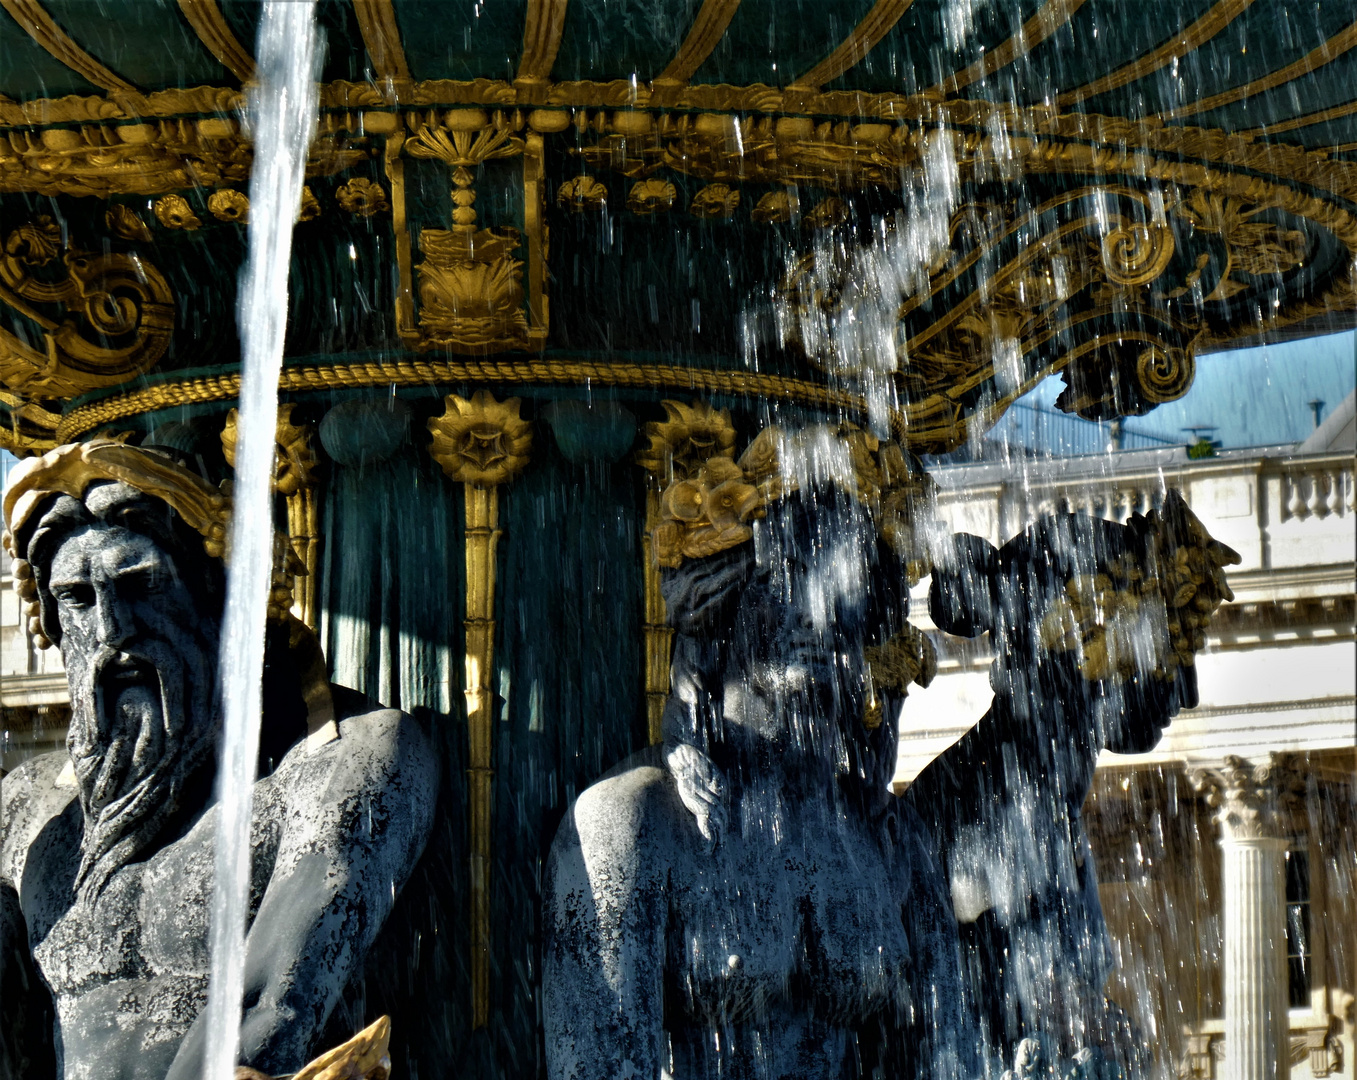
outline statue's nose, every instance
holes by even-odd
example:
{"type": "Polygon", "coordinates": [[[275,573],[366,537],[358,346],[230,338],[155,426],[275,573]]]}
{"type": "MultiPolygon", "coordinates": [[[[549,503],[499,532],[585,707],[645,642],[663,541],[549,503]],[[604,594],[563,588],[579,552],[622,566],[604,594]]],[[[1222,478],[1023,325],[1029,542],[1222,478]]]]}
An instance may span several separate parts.
{"type": "Polygon", "coordinates": [[[111,648],[119,648],[127,642],[132,635],[133,621],[129,605],[115,595],[104,594],[99,596],[96,606],[96,631],[101,645],[111,648]]]}

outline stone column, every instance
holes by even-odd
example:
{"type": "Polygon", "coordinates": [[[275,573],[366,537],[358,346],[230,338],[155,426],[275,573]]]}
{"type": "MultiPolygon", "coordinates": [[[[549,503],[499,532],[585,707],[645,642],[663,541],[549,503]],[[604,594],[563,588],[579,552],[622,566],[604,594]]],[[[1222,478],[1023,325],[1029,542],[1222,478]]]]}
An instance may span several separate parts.
{"type": "Polygon", "coordinates": [[[1193,776],[1195,786],[1218,811],[1214,819],[1221,825],[1224,903],[1223,920],[1225,1022],[1224,1080],[1284,1080],[1289,1075],[1288,994],[1286,950],[1285,855],[1288,845],[1287,817],[1283,810],[1295,788],[1294,774],[1279,755],[1270,755],[1267,763],[1255,766],[1237,757],[1227,757],[1223,768],[1201,770],[1193,776]]]}

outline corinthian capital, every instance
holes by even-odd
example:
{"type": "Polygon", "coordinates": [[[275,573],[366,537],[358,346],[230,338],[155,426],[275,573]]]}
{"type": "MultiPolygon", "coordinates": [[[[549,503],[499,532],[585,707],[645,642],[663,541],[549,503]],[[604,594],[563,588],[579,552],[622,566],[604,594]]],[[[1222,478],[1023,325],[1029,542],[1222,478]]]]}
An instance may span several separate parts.
{"type": "Polygon", "coordinates": [[[1192,782],[1195,790],[1204,795],[1209,806],[1217,809],[1216,819],[1221,825],[1223,839],[1234,840],[1281,838],[1288,834],[1293,813],[1301,806],[1304,790],[1304,776],[1293,755],[1270,753],[1265,762],[1256,765],[1236,756],[1226,756],[1223,767],[1198,769],[1192,773],[1192,782]]]}

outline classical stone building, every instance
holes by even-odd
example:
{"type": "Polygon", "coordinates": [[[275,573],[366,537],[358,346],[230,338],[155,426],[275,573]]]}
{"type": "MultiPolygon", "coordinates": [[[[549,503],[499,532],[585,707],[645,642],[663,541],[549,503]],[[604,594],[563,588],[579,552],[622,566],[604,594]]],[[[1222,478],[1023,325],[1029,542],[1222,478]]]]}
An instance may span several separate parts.
{"type": "MultiPolygon", "coordinates": [[[[1304,444],[1229,451],[1194,461],[1181,446],[1080,457],[987,461],[937,469],[940,512],[950,527],[1000,542],[1018,533],[1043,512],[1072,509],[1115,520],[1155,506],[1169,487],[1180,489],[1212,534],[1240,552],[1244,562],[1228,574],[1236,599],[1216,615],[1198,664],[1201,704],[1175,720],[1154,752],[1128,758],[1105,753],[1085,813],[1097,861],[1103,904],[1120,963],[1107,994],[1133,1016],[1167,1068],[1192,1078],[1354,1077],[1354,997],[1357,979],[1357,716],[1355,703],[1353,397],[1349,397],[1304,444]]],[[[965,640],[933,631],[939,652],[939,676],[926,691],[914,690],[906,704],[896,788],[901,788],[984,712],[989,700],[987,639],[965,640]]],[[[925,620],[926,591],[916,593],[915,619],[925,620]]]]}

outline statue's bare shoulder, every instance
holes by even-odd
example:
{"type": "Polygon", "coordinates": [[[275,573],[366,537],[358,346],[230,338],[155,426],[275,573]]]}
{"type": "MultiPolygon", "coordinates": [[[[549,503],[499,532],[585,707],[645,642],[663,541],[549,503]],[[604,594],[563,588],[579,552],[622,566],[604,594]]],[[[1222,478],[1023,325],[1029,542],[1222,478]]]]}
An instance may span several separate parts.
{"type": "Polygon", "coordinates": [[[29,759],[0,780],[0,881],[18,887],[21,882],[27,859],[34,841],[50,821],[65,811],[77,795],[75,785],[60,782],[71,759],[65,751],[55,751],[29,759]]]}

